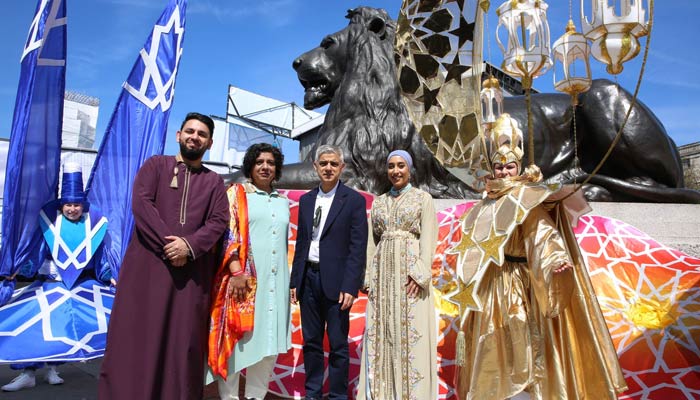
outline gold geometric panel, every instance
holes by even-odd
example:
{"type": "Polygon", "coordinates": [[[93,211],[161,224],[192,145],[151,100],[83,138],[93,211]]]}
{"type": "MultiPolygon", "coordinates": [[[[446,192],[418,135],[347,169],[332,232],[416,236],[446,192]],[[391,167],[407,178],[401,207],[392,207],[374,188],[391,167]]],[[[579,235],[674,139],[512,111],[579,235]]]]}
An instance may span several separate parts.
{"type": "MultiPolygon", "coordinates": [[[[485,198],[460,219],[462,233],[469,232],[469,237],[461,241],[459,246],[451,250],[458,254],[458,262],[463,271],[461,276],[468,276],[491,261],[501,266],[503,261],[505,243],[515,229],[527,216],[531,210],[541,204],[552,196],[559,199],[563,197],[556,192],[563,186],[529,182],[527,183],[519,183],[506,194],[496,199],[485,198]],[[475,250],[479,251],[480,258],[475,258],[475,250]],[[467,263],[476,261],[476,266],[467,263]]],[[[583,214],[574,212],[578,216],[583,214]]]]}
{"type": "Polygon", "coordinates": [[[495,214],[497,217],[495,221],[495,229],[497,233],[502,234],[508,230],[515,219],[516,212],[519,208],[518,204],[513,198],[506,196],[500,204],[497,204],[497,208],[495,214]]]}
{"type": "Polygon", "coordinates": [[[527,191],[521,191],[519,196],[520,198],[520,203],[524,208],[528,210],[541,203],[545,199],[554,191],[560,190],[561,185],[552,186],[546,185],[531,185],[527,191]]]}
{"type": "Polygon", "coordinates": [[[488,239],[494,219],[494,208],[497,202],[492,200],[484,200],[479,214],[472,225],[466,229],[471,229],[472,233],[472,238],[477,242],[481,242],[488,239]]]}
{"type": "Polygon", "coordinates": [[[483,182],[480,178],[488,174],[489,166],[480,123],[481,118],[480,87],[483,69],[482,48],[483,26],[483,8],[487,8],[485,0],[404,0],[399,16],[395,47],[395,57],[402,96],[410,117],[424,141],[436,158],[456,176],[475,189],[483,190],[483,182]]]}

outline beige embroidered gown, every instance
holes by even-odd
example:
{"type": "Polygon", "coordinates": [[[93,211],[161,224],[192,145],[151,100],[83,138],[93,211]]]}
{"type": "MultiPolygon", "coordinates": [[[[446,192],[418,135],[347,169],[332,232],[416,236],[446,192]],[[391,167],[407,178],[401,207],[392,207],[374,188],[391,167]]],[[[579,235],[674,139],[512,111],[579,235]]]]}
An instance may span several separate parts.
{"type": "Polygon", "coordinates": [[[358,398],[378,400],[393,399],[414,399],[421,400],[437,398],[437,338],[436,315],[431,280],[431,266],[437,239],[437,221],[432,199],[429,194],[416,188],[411,188],[396,199],[385,193],[374,201],[371,214],[373,239],[368,247],[368,263],[365,279],[365,287],[369,288],[358,398]],[[422,287],[421,295],[412,298],[407,296],[406,285],[409,275],[422,287]]]}

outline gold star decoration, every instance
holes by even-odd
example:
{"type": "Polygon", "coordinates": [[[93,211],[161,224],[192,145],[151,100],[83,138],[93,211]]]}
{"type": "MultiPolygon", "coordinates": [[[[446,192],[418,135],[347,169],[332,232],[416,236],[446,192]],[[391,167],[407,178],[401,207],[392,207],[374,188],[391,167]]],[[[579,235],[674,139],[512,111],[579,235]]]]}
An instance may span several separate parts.
{"type": "Polygon", "coordinates": [[[460,278],[456,278],[457,284],[453,292],[447,293],[444,297],[445,300],[458,306],[459,307],[460,321],[460,325],[462,327],[467,310],[482,311],[482,306],[475,292],[476,281],[472,280],[466,286],[460,278]]]}
{"type": "Polygon", "coordinates": [[[464,259],[469,249],[477,247],[475,242],[474,242],[471,236],[471,231],[465,232],[461,229],[461,238],[458,244],[452,248],[448,249],[445,253],[452,254],[457,254],[457,270],[461,269],[464,262],[464,259]]]}
{"type": "Polygon", "coordinates": [[[471,231],[465,232],[462,229],[461,234],[461,238],[458,244],[451,249],[448,250],[448,253],[455,254],[460,254],[465,253],[468,249],[476,246],[476,244],[473,240],[471,236],[471,231]]]}
{"type": "Polygon", "coordinates": [[[495,222],[492,221],[489,236],[485,241],[477,243],[479,247],[482,251],[482,255],[479,266],[483,266],[490,259],[500,266],[502,263],[503,253],[502,248],[505,242],[508,238],[508,235],[498,235],[495,231],[495,222]]]}

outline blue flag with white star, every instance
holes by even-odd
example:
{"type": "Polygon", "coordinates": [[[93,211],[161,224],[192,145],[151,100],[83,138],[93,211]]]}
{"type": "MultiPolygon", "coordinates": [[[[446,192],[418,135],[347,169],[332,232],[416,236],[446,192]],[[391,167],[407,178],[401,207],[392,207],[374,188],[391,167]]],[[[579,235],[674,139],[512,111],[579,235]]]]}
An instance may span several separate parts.
{"type": "MultiPolygon", "coordinates": [[[[66,9],[65,0],[39,0],[21,58],[21,69],[13,117],[5,178],[2,217],[2,246],[0,250],[0,276],[13,277],[20,267],[32,263],[38,268],[41,241],[42,237],[38,227],[39,213],[44,204],[56,198],[59,171],[66,60],[66,9]]],[[[0,305],[6,303],[14,288],[14,280],[4,280],[0,289],[0,305]]]]}
{"type": "Polygon", "coordinates": [[[113,270],[113,276],[117,278],[119,267],[129,241],[134,224],[131,206],[133,181],[138,170],[147,158],[163,152],[169,116],[174,95],[176,76],[182,52],[185,24],[186,0],[170,0],[146,41],[125,83],[103,138],[88,185],[88,200],[106,216],[109,222],[108,237],[104,244],[105,255],[113,270]]]}

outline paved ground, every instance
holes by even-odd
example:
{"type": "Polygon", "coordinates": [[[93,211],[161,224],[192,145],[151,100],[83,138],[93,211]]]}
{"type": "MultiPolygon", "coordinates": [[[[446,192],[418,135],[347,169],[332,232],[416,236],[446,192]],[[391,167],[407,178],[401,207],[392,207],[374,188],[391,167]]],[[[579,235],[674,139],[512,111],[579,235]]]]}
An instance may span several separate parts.
{"type": "MultiPolygon", "coordinates": [[[[64,379],[64,383],[60,385],[50,385],[44,381],[44,369],[37,371],[36,386],[33,388],[25,389],[15,392],[6,392],[0,391],[0,400],[97,400],[97,384],[102,357],[91,361],[67,363],[57,367],[60,376],[64,379]]],[[[10,369],[9,365],[0,365],[0,386],[7,384],[21,372],[10,369]]],[[[216,383],[213,383],[205,387],[203,400],[220,400],[216,383]]],[[[263,400],[279,400],[284,398],[269,394],[263,400]]],[[[17,287],[18,289],[32,282],[18,282],[17,287]]],[[[245,384],[245,378],[241,376],[241,390],[245,384]]],[[[240,394],[243,399],[243,389],[240,394]]]]}
{"type": "MultiPolygon", "coordinates": [[[[99,371],[100,359],[82,363],[78,362],[65,364],[58,367],[59,374],[66,382],[61,385],[50,385],[43,380],[44,370],[37,371],[36,387],[27,389],[16,392],[0,392],[0,399],[5,400],[31,400],[35,399],[78,400],[90,400],[97,399],[97,378],[99,371]]],[[[19,372],[11,370],[6,364],[0,367],[0,386],[10,382],[19,372]]]]}
{"type": "MultiPolygon", "coordinates": [[[[48,399],[61,400],[97,400],[97,381],[101,360],[102,358],[85,362],[66,363],[57,368],[61,377],[66,381],[61,385],[50,385],[44,381],[44,370],[38,370],[35,388],[26,389],[16,392],[0,392],[0,400],[44,400],[48,399]]],[[[0,386],[10,382],[18,373],[12,370],[6,365],[1,365],[0,370],[0,386]]],[[[219,400],[218,391],[215,384],[208,386],[205,390],[204,400],[219,400]]]]}
{"type": "MultiPolygon", "coordinates": [[[[57,400],[97,400],[97,379],[102,358],[85,362],[67,363],[58,367],[59,374],[66,381],[61,385],[50,385],[44,381],[44,370],[38,370],[35,388],[26,389],[16,392],[0,392],[0,400],[44,400],[48,399],[57,400]]],[[[0,386],[10,382],[19,372],[11,370],[8,365],[0,365],[0,386]]],[[[216,384],[212,384],[206,387],[203,400],[219,400],[216,384]]],[[[280,399],[276,396],[268,395],[264,400],[273,400],[280,399]]],[[[240,382],[244,385],[244,377],[240,382]]]]}
{"type": "MultiPolygon", "coordinates": [[[[65,381],[62,385],[50,385],[44,381],[44,370],[37,371],[36,387],[15,392],[6,392],[0,391],[0,400],[97,400],[97,383],[102,357],[91,361],[67,363],[57,367],[59,374],[65,381]]],[[[18,375],[19,371],[11,370],[8,365],[0,365],[0,386],[7,384],[18,375]]],[[[203,400],[220,400],[216,383],[206,386],[205,388],[203,400]]],[[[279,400],[278,396],[268,395],[264,400],[279,400]]],[[[18,289],[32,282],[18,282],[18,289]]],[[[241,388],[245,382],[245,378],[241,378],[241,388]]]]}

